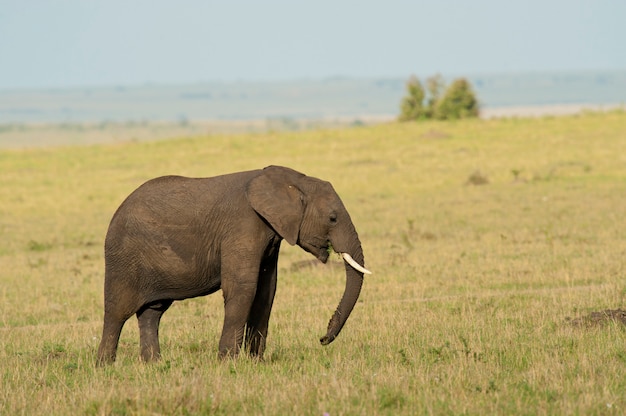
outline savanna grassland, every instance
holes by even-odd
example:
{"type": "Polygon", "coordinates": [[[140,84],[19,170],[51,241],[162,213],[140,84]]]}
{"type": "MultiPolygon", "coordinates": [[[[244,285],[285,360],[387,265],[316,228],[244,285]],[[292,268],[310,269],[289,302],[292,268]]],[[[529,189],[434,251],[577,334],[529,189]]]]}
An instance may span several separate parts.
{"type": "Polygon", "coordinates": [[[197,414],[339,415],[490,414],[625,414],[626,408],[626,328],[610,319],[600,325],[572,325],[571,320],[598,311],[626,307],[626,112],[617,111],[565,117],[387,124],[332,130],[204,136],[158,141],[0,151],[0,414],[176,415],[197,414]],[[133,317],[124,328],[115,365],[97,369],[94,362],[102,325],[103,241],[110,218],[121,201],[144,180],[164,174],[207,176],[271,165],[285,165],[332,182],[350,212],[362,240],[367,266],[375,274],[366,277],[360,300],[336,342],[323,348],[318,341],[343,291],[344,277],[339,258],[322,265],[302,250],[284,243],[279,264],[279,281],[264,363],[246,357],[221,363],[216,357],[223,316],[221,293],[173,304],[161,323],[162,361],[147,366],[139,361],[137,320],[133,317]]]}

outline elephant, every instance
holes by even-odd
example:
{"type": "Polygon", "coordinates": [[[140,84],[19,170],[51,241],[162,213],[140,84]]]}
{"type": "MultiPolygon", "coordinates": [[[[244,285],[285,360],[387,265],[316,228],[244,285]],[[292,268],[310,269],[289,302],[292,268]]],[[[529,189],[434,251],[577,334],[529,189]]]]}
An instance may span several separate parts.
{"type": "Polygon", "coordinates": [[[126,321],[135,313],[138,320],[141,357],[144,361],[157,361],[161,356],[158,334],[161,317],[174,301],[211,294],[222,289],[224,301],[224,319],[218,354],[220,358],[235,358],[244,347],[252,357],[262,359],[266,344],[269,320],[277,283],[277,265],[280,246],[283,238],[291,245],[298,245],[325,264],[332,250],[343,256],[346,278],[344,293],[328,325],[326,334],[319,340],[323,346],[331,343],[339,334],[359,297],[366,269],[360,240],[347,210],[330,183],[285,167],[271,166],[262,169],[233,173],[209,178],[191,178],[180,176],[164,176],[147,181],[128,196],[113,215],[105,239],[104,320],[102,336],[97,355],[97,364],[102,365],[115,361],[120,334],[126,321]]]}

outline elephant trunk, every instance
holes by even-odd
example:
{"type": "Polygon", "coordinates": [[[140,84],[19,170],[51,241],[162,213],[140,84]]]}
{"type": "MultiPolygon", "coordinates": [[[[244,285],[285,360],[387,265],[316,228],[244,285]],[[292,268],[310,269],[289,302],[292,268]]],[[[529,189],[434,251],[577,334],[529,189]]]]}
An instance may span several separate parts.
{"type": "Polygon", "coordinates": [[[370,274],[368,270],[364,268],[364,258],[360,243],[357,237],[357,243],[351,251],[341,251],[333,241],[333,246],[342,256],[346,261],[344,264],[346,272],[346,284],[343,296],[339,304],[328,325],[327,334],[320,339],[321,345],[328,345],[337,337],[349,316],[359,296],[363,281],[363,276],[364,272],[370,274]],[[351,265],[351,261],[358,264],[354,266],[351,265]],[[342,254],[347,253],[347,257],[342,254]]]}

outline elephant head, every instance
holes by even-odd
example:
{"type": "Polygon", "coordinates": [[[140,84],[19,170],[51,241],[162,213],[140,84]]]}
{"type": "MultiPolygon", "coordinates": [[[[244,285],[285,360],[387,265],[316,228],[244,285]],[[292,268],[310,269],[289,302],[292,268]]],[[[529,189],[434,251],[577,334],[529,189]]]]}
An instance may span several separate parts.
{"type": "Polygon", "coordinates": [[[264,169],[262,174],[253,179],[248,185],[247,196],[253,209],[270,224],[273,229],[291,245],[297,245],[318,258],[321,262],[326,263],[332,248],[345,259],[346,284],[343,296],[328,325],[327,333],[319,341],[324,345],[331,343],[338,335],[350,314],[359,296],[363,280],[363,274],[371,274],[364,266],[364,257],[359,237],[348,213],[341,200],[329,182],[310,177],[288,168],[271,166],[264,169]]]}

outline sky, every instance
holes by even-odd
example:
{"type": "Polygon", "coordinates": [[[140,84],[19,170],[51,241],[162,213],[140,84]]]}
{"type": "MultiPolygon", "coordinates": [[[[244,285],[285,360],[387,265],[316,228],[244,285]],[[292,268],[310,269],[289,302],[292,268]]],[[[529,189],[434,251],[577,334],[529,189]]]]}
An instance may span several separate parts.
{"type": "Polygon", "coordinates": [[[428,0],[318,0],[314,1],[280,0],[0,0],[0,89],[49,88],[159,84],[180,84],[220,81],[274,81],[347,77],[372,78],[406,78],[410,75],[427,76],[438,73],[448,76],[469,76],[477,74],[535,71],[626,70],[626,0],[428,0]]]}

